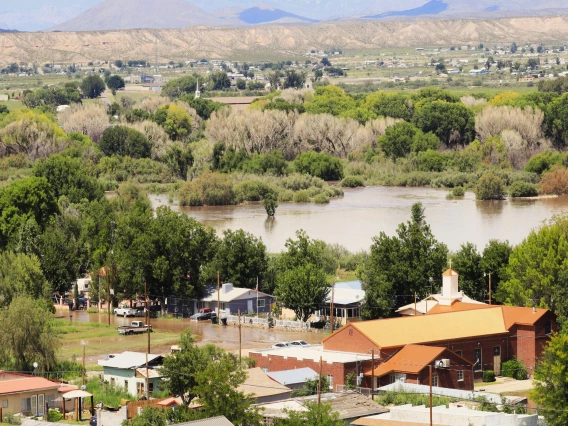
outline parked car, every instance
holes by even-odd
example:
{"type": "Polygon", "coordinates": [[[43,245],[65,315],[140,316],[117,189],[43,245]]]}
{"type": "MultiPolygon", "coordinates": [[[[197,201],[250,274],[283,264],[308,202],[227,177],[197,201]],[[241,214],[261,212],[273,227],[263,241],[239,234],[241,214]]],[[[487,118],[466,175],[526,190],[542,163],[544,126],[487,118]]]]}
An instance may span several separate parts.
{"type": "Polygon", "coordinates": [[[133,308],[129,308],[128,306],[122,305],[117,308],[115,308],[114,313],[114,315],[127,317],[128,316],[136,316],[137,310],[133,308]]]}
{"type": "Polygon", "coordinates": [[[298,341],[294,341],[290,342],[292,346],[307,346],[308,344],[308,343],[302,340],[296,340],[298,341]]]}
{"type": "Polygon", "coordinates": [[[281,348],[293,346],[292,345],[290,342],[280,342],[273,345],[272,344],[272,348],[281,348]]]}
{"type": "Polygon", "coordinates": [[[90,419],[89,424],[91,426],[97,426],[97,414],[93,415],[90,419]]]}
{"type": "Polygon", "coordinates": [[[217,314],[215,312],[211,312],[211,310],[210,310],[206,312],[199,312],[195,314],[190,317],[191,320],[198,321],[212,320],[215,318],[217,318],[217,314]]]}

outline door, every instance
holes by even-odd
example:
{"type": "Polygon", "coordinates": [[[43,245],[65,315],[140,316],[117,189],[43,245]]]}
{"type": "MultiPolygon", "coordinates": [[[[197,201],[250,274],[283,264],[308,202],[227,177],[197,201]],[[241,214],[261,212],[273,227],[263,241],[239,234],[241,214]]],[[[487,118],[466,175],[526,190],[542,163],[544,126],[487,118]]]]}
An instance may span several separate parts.
{"type": "Polygon", "coordinates": [[[494,371],[496,376],[499,376],[501,372],[500,370],[501,368],[501,347],[499,346],[495,346],[494,349],[494,371]]]}
{"type": "Polygon", "coordinates": [[[247,309],[248,313],[252,313],[253,311],[253,300],[251,299],[250,298],[247,302],[247,309]]]}
{"type": "Polygon", "coordinates": [[[45,404],[44,394],[40,394],[39,396],[38,394],[38,406],[37,410],[38,412],[38,416],[44,416],[45,404]]]}
{"type": "Polygon", "coordinates": [[[37,404],[37,395],[33,395],[31,398],[31,411],[34,416],[36,416],[38,415],[37,404]]]}

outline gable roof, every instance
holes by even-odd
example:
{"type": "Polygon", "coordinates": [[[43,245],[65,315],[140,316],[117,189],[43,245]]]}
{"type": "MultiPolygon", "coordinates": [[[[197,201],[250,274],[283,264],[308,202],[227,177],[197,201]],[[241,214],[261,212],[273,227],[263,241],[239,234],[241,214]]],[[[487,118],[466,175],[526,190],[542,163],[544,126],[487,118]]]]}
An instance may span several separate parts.
{"type": "Polygon", "coordinates": [[[282,385],[296,384],[305,383],[307,380],[316,378],[318,374],[314,370],[308,367],[296,369],[272,372],[268,372],[266,373],[268,377],[282,385]]]}
{"type": "Polygon", "coordinates": [[[536,308],[498,305],[476,304],[467,303],[460,301],[456,301],[450,306],[437,305],[428,312],[429,315],[433,314],[457,312],[463,311],[485,309],[497,309],[501,310],[505,323],[505,328],[510,329],[514,324],[523,325],[528,325],[533,326],[542,316],[548,312],[548,309],[536,308]]]}
{"type": "MultiPolygon", "coordinates": [[[[374,373],[376,377],[380,377],[392,372],[396,372],[412,374],[417,374],[425,368],[429,364],[441,355],[447,349],[442,347],[415,345],[407,345],[385,362],[375,368],[374,373]]],[[[365,375],[371,375],[371,368],[365,372],[365,375]]]]}
{"type": "Polygon", "coordinates": [[[56,382],[40,377],[23,374],[7,373],[3,371],[0,371],[0,395],[16,394],[24,392],[54,389],[58,389],[62,383],[56,382]]]}
{"type": "Polygon", "coordinates": [[[273,380],[260,368],[258,367],[247,370],[248,375],[244,383],[238,386],[237,390],[247,395],[251,394],[258,398],[261,397],[281,395],[289,394],[285,397],[290,397],[291,389],[273,380]]]}
{"type": "Polygon", "coordinates": [[[200,420],[176,424],[176,426],[234,426],[234,424],[229,421],[226,417],[222,416],[217,416],[219,417],[214,417],[200,420]]]}
{"type": "MultiPolygon", "coordinates": [[[[368,338],[372,342],[380,348],[400,347],[409,344],[418,344],[489,335],[502,334],[508,332],[501,310],[497,309],[483,309],[444,314],[426,315],[374,320],[352,323],[343,328],[353,327],[368,338]]],[[[325,338],[324,342],[334,337],[336,333],[325,338]]]]}
{"type": "MultiPolygon", "coordinates": [[[[107,367],[123,369],[132,369],[140,367],[145,366],[146,362],[146,353],[126,351],[106,360],[99,360],[98,364],[104,367],[107,367]]],[[[151,363],[155,361],[160,361],[163,359],[163,355],[148,354],[148,363],[151,363]]]]}
{"type": "MultiPolygon", "coordinates": [[[[228,303],[238,299],[245,299],[256,298],[257,294],[256,290],[247,288],[232,287],[232,289],[225,294],[221,288],[219,299],[220,303],[228,303]]],[[[215,288],[206,289],[205,294],[201,301],[208,302],[215,302],[218,300],[217,289],[215,288]]],[[[258,291],[258,297],[273,297],[265,293],[258,291]]]]}

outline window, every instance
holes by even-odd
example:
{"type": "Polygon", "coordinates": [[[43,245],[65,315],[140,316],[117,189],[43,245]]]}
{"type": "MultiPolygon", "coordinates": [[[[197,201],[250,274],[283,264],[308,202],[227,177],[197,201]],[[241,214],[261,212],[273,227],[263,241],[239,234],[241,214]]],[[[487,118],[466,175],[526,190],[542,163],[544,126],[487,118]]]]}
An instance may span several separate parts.
{"type": "Polygon", "coordinates": [[[265,306],[265,299],[258,299],[258,303],[257,307],[260,308],[264,308],[265,306]]]}
{"type": "Polygon", "coordinates": [[[438,387],[438,374],[432,374],[432,386],[434,387],[438,387]]]}
{"type": "Polygon", "coordinates": [[[21,403],[21,412],[24,414],[28,414],[31,412],[32,406],[31,402],[31,398],[22,398],[21,403]]]}
{"type": "Polygon", "coordinates": [[[462,381],[464,380],[463,377],[463,370],[459,370],[458,369],[457,374],[458,381],[462,381]]]}
{"type": "Polygon", "coordinates": [[[390,382],[391,384],[397,382],[405,383],[406,381],[406,374],[400,373],[391,373],[389,377],[390,378],[390,382]]]}
{"type": "Polygon", "coordinates": [[[145,393],[145,387],[144,382],[137,382],[136,387],[137,395],[144,395],[145,393]]]}
{"type": "Polygon", "coordinates": [[[455,350],[456,355],[460,356],[461,357],[463,356],[463,352],[461,350],[457,350],[456,352],[455,350]]]}
{"type": "Polygon", "coordinates": [[[545,324],[545,334],[549,335],[550,333],[551,335],[551,321],[546,321],[545,324]]]}
{"type": "Polygon", "coordinates": [[[327,376],[329,384],[329,389],[332,390],[333,390],[333,376],[331,375],[329,375],[327,376]]]}
{"type": "Polygon", "coordinates": [[[8,408],[8,401],[9,400],[5,399],[3,400],[2,401],[2,408],[4,409],[8,408]]]}
{"type": "Polygon", "coordinates": [[[475,371],[482,371],[483,367],[482,362],[482,354],[481,349],[474,349],[474,355],[475,363],[474,367],[475,371]]]}
{"type": "Polygon", "coordinates": [[[149,382],[149,393],[152,394],[154,390],[154,384],[153,382],[149,382]]]}
{"type": "Polygon", "coordinates": [[[125,380],[124,383],[124,388],[127,393],[128,391],[129,384],[128,380],[125,380]]]}

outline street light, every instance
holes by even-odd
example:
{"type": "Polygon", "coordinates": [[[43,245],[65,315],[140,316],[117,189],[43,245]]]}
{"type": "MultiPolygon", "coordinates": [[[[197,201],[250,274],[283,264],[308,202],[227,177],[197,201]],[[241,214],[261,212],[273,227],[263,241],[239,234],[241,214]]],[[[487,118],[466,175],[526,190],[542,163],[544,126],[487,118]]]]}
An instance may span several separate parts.
{"type": "Polygon", "coordinates": [[[38,368],[38,364],[39,363],[35,362],[33,364],[34,369],[33,373],[34,377],[36,374],[36,369],[38,368]]]}

